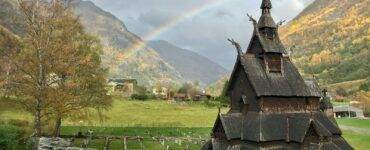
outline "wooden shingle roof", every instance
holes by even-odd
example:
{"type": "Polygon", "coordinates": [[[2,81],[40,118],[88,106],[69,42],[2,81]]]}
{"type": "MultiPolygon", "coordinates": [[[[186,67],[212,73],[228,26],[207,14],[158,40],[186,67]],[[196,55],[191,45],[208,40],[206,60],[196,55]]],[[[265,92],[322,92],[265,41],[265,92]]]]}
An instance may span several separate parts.
{"type": "Polygon", "coordinates": [[[288,115],[284,114],[269,114],[249,113],[243,119],[241,137],[242,141],[262,142],[275,141],[289,141],[301,143],[303,142],[310,127],[313,126],[316,131],[320,136],[325,137],[330,137],[334,135],[341,135],[341,132],[337,124],[331,121],[326,117],[324,113],[319,112],[312,115],[308,114],[292,114],[288,115]]]}
{"type": "Polygon", "coordinates": [[[273,28],[277,28],[277,26],[270,13],[263,13],[258,22],[258,27],[261,28],[268,27],[273,28]]]}
{"type": "Polygon", "coordinates": [[[311,89],[307,86],[305,82],[297,70],[289,59],[283,59],[283,65],[282,69],[283,69],[281,74],[271,73],[266,72],[262,65],[264,65],[255,54],[246,54],[241,57],[241,63],[249,80],[257,95],[258,96],[273,96],[306,97],[320,97],[320,92],[311,92],[311,89]]]}
{"type": "Polygon", "coordinates": [[[228,140],[235,139],[240,139],[241,136],[240,135],[242,126],[242,115],[238,113],[233,113],[235,114],[226,114],[220,115],[220,119],[225,132],[226,136],[228,140]]]}
{"type": "Polygon", "coordinates": [[[277,37],[270,38],[265,35],[258,34],[255,35],[259,37],[258,38],[264,51],[264,52],[269,53],[280,53],[285,54],[287,53],[282,43],[279,38],[279,37],[275,36],[277,37]]]}
{"type": "Polygon", "coordinates": [[[342,134],[337,124],[329,119],[323,112],[319,112],[311,114],[302,113],[292,114],[261,114],[257,112],[250,112],[244,116],[240,114],[230,114],[220,115],[220,119],[225,132],[226,136],[228,140],[236,139],[240,139],[243,141],[258,142],[281,141],[288,141],[300,143],[303,143],[307,133],[310,127],[313,127],[318,135],[322,137],[330,137],[342,134]]]}

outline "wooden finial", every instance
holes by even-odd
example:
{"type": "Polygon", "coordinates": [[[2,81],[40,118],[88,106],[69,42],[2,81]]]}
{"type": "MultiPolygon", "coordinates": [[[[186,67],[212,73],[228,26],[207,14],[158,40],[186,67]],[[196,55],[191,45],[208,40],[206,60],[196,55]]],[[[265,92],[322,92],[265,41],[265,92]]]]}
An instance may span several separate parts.
{"type": "Polygon", "coordinates": [[[249,17],[250,21],[252,21],[255,27],[257,25],[257,21],[253,18],[254,17],[248,14],[246,15],[249,17]]]}
{"type": "Polygon", "coordinates": [[[279,27],[283,25],[286,21],[287,20],[282,20],[277,23],[277,27],[279,27]]]}
{"type": "Polygon", "coordinates": [[[236,40],[232,39],[229,39],[227,40],[233,44],[231,45],[234,45],[238,53],[238,56],[244,55],[243,54],[240,44],[234,41],[236,40]]]}
{"type": "Polygon", "coordinates": [[[221,107],[218,107],[218,114],[221,114],[221,107]]]}

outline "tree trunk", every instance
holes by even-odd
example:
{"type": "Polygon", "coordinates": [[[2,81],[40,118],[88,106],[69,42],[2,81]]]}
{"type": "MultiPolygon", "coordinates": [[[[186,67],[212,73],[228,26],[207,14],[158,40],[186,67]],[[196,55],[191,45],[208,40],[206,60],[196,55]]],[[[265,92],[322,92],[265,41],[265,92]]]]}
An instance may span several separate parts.
{"type": "Polygon", "coordinates": [[[42,100],[38,99],[36,101],[36,108],[34,124],[35,135],[36,137],[40,137],[42,136],[41,121],[41,101],[42,100]]]}
{"type": "Polygon", "coordinates": [[[54,130],[54,134],[53,132],[54,137],[60,137],[61,126],[62,120],[59,114],[56,118],[56,120],[54,130]]]}

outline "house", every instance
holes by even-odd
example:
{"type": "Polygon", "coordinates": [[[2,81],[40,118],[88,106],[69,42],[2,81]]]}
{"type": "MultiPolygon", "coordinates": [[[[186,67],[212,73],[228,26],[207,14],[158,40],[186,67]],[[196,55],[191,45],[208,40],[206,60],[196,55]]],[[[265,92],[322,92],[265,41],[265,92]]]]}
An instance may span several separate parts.
{"type": "Polygon", "coordinates": [[[205,90],[201,90],[203,91],[197,92],[199,93],[195,95],[193,99],[194,101],[209,100],[213,99],[213,97],[211,95],[207,94],[205,90]]]}
{"type": "Polygon", "coordinates": [[[235,66],[233,70],[227,90],[227,94],[230,98],[230,109],[228,113],[224,114],[219,113],[214,124],[211,135],[211,140],[204,145],[202,149],[211,150],[246,150],[295,149],[313,149],[317,150],[336,149],[348,150],[353,149],[342,136],[342,133],[335,120],[330,106],[322,105],[328,103],[321,100],[322,94],[318,87],[310,86],[306,83],[290,59],[282,43],[279,38],[278,31],[279,25],[275,23],[271,16],[271,12],[272,5],[270,0],[263,0],[261,7],[262,14],[258,22],[249,15],[254,27],[253,37],[245,54],[239,44],[233,40],[229,40],[236,47],[238,54],[235,66]]]}
{"type": "Polygon", "coordinates": [[[135,93],[137,86],[137,80],[135,79],[117,78],[113,78],[108,80],[108,84],[111,88],[112,92],[124,94],[122,95],[126,96],[130,96],[135,93]]]}
{"type": "Polygon", "coordinates": [[[364,114],[362,109],[355,107],[347,105],[343,106],[335,106],[333,111],[335,116],[335,117],[340,118],[344,117],[357,118],[365,118],[364,114]]]}
{"type": "Polygon", "coordinates": [[[169,98],[169,90],[165,87],[156,87],[152,89],[152,94],[156,96],[157,97],[165,99],[167,99],[168,96],[169,98]]]}

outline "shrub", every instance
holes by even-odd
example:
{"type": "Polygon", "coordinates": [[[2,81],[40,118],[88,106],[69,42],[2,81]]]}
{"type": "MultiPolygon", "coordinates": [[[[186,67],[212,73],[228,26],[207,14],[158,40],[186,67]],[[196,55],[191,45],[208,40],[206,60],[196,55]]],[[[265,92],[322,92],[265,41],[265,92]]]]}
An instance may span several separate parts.
{"type": "Polygon", "coordinates": [[[221,107],[221,105],[219,101],[209,100],[205,100],[203,101],[203,105],[205,105],[207,107],[221,107]]]}
{"type": "Polygon", "coordinates": [[[8,124],[18,127],[24,127],[24,128],[29,126],[31,124],[26,120],[20,120],[14,119],[10,119],[8,122],[8,124]]]}
{"type": "Polygon", "coordinates": [[[218,97],[214,100],[217,101],[218,101],[222,107],[228,107],[230,102],[230,101],[229,97],[225,96],[221,96],[219,97],[218,97]]]}
{"type": "Polygon", "coordinates": [[[370,91],[369,83],[364,83],[360,85],[359,90],[366,91],[364,92],[370,91]]]}
{"type": "Polygon", "coordinates": [[[336,93],[340,96],[341,96],[345,97],[349,95],[349,94],[345,89],[341,88],[340,88],[336,90],[336,93]]]}
{"type": "Polygon", "coordinates": [[[18,144],[18,140],[19,140],[21,136],[21,132],[20,128],[12,125],[0,125],[0,149],[15,149],[15,148],[18,144]]]}
{"type": "Polygon", "coordinates": [[[132,96],[131,94],[131,99],[138,100],[148,100],[150,97],[146,94],[133,94],[132,96]]]}

